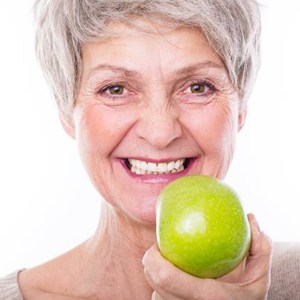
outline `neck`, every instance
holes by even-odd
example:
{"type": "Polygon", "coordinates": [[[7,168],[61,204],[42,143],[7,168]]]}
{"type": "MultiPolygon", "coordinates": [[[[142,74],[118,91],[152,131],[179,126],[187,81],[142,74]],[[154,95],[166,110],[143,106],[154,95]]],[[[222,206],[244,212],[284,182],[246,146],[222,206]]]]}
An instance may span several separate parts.
{"type": "Polygon", "coordinates": [[[147,300],[151,298],[152,291],[145,279],[142,263],[142,258],[144,254],[155,242],[155,226],[145,226],[136,222],[131,221],[121,213],[116,211],[105,204],[101,211],[101,216],[98,228],[93,236],[88,240],[74,249],[60,256],[53,260],[32,269],[26,270],[19,275],[19,282],[23,295],[25,299],[77,299],[98,300],[110,299],[121,300],[147,300]]]}
{"type": "Polygon", "coordinates": [[[104,285],[108,288],[105,295],[107,299],[143,299],[143,295],[146,299],[150,299],[152,291],[145,279],[143,270],[142,259],[145,253],[156,241],[155,234],[155,225],[147,225],[141,224],[130,219],[120,212],[112,208],[108,204],[103,204],[101,211],[101,215],[99,225],[95,233],[92,238],[82,245],[82,250],[89,262],[87,265],[89,269],[93,273],[94,290],[93,294],[97,294],[99,299],[102,299],[104,285]],[[128,295],[124,296],[124,291],[128,292],[128,295]],[[115,295],[109,295],[111,291],[115,295]],[[114,287],[110,290],[109,291],[109,287],[114,287]],[[110,284],[107,284],[109,280],[110,284]]]}
{"type": "MultiPolygon", "coordinates": [[[[134,256],[141,252],[143,253],[156,242],[155,231],[155,224],[147,225],[140,223],[129,218],[119,211],[118,211],[104,202],[101,209],[101,214],[98,227],[93,237],[89,240],[88,244],[96,246],[104,242],[114,247],[109,250],[120,252],[120,256],[123,252],[126,256],[129,253],[124,253],[125,248],[130,248],[130,255],[134,249],[134,256]],[[116,247],[118,245],[122,247],[116,247]]],[[[103,243],[100,247],[103,248],[103,243]]]]}

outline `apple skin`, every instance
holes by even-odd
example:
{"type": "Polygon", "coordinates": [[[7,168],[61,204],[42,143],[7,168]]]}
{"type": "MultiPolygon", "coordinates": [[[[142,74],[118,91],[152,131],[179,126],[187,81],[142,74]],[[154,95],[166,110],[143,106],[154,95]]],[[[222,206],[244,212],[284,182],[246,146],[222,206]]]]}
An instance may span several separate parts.
{"type": "Polygon", "coordinates": [[[157,204],[156,217],[156,230],[158,246],[162,255],[180,269],[195,276],[203,278],[217,278],[233,270],[245,257],[248,253],[251,241],[251,237],[249,224],[237,194],[227,185],[215,178],[203,175],[199,176],[188,176],[182,177],[172,182],[165,187],[160,194],[157,204]]]}

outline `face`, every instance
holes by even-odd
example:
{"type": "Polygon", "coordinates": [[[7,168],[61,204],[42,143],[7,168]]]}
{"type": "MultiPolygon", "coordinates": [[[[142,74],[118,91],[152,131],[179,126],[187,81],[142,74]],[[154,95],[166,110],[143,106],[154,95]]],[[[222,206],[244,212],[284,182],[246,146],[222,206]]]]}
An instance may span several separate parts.
{"type": "MultiPolygon", "coordinates": [[[[221,178],[225,175],[232,158],[236,134],[243,120],[243,113],[239,112],[239,100],[236,92],[230,83],[222,61],[210,47],[202,33],[194,29],[180,28],[163,32],[141,33],[132,28],[118,25],[110,25],[119,35],[96,42],[85,44],[82,52],[83,66],[79,92],[73,115],[73,131],[78,143],[82,161],[94,185],[108,203],[118,211],[135,221],[145,224],[154,224],[156,199],[162,188],[171,181],[181,176],[203,174],[221,178]]],[[[144,26],[152,27],[145,22],[144,26]]]]}

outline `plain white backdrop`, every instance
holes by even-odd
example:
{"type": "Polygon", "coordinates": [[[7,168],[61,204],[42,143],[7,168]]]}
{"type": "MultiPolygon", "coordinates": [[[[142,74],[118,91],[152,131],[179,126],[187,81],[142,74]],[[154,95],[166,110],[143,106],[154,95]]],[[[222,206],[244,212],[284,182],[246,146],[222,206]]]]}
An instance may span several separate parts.
{"type": "MultiPolygon", "coordinates": [[[[70,249],[88,238],[96,228],[100,211],[100,196],[96,193],[83,169],[77,151],[76,143],[63,132],[58,119],[56,109],[34,55],[34,26],[31,8],[33,1],[16,0],[0,2],[0,88],[0,267],[0,276],[22,267],[30,267],[52,258],[70,249]]],[[[262,42],[262,64],[256,86],[249,102],[248,117],[246,125],[239,135],[235,159],[226,180],[240,194],[247,212],[254,212],[263,230],[275,240],[288,241],[300,241],[300,148],[300,91],[300,3],[293,0],[264,0],[262,10],[263,25],[262,42]]]]}

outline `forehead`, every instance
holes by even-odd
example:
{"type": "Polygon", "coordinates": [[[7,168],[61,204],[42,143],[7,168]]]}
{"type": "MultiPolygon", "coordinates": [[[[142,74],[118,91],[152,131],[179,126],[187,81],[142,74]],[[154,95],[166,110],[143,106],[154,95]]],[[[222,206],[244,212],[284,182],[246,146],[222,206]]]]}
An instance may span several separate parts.
{"type": "Polygon", "coordinates": [[[213,64],[221,68],[225,69],[221,59],[212,48],[209,44],[204,34],[198,29],[184,26],[180,27],[176,27],[171,24],[157,27],[155,24],[140,21],[137,25],[138,29],[123,23],[111,23],[108,28],[111,35],[98,41],[89,42],[84,44],[82,50],[83,68],[83,72],[86,76],[96,69],[98,65],[107,65],[124,67],[128,69],[134,69],[139,72],[149,74],[157,73],[164,74],[173,73],[190,65],[195,65],[203,63],[213,64]]]}

